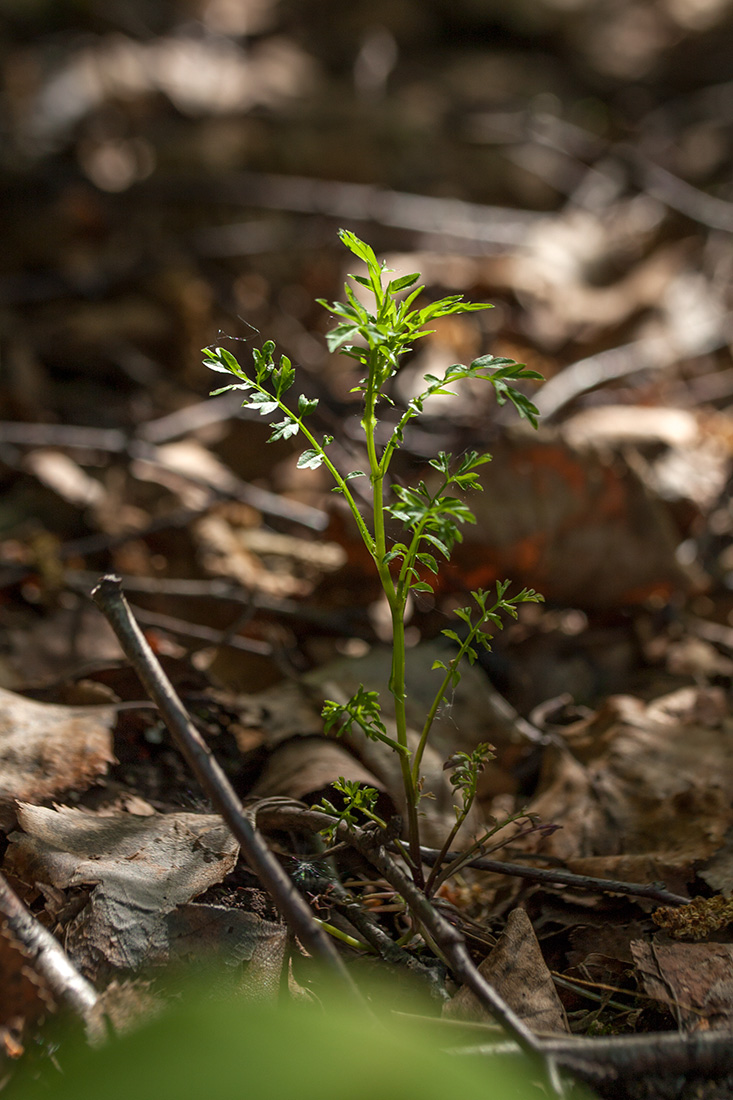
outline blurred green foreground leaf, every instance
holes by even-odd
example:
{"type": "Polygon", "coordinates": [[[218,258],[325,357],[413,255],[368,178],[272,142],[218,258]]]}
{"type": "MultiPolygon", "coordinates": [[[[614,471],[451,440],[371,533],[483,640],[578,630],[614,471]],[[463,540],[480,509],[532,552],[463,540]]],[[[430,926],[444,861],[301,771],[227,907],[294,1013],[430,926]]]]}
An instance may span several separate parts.
{"type": "MultiPolygon", "coordinates": [[[[3,1095],[9,1100],[161,1100],[168,1095],[179,1100],[331,1100],[343,1097],[352,1100],[449,1100],[542,1100],[541,1071],[522,1055],[477,1059],[443,1053],[436,1041],[435,1025],[392,1015],[382,1023],[354,1005],[329,996],[327,1009],[311,1004],[289,1004],[280,1009],[232,997],[213,997],[209,986],[193,987],[179,1004],[131,1034],[112,1040],[104,1049],[92,1051],[81,1042],[63,1043],[57,1056],[62,1073],[48,1065],[41,1077],[33,1080],[21,1069],[3,1095]]],[[[445,1044],[453,1045],[450,1032],[445,1032],[445,1044]]]]}

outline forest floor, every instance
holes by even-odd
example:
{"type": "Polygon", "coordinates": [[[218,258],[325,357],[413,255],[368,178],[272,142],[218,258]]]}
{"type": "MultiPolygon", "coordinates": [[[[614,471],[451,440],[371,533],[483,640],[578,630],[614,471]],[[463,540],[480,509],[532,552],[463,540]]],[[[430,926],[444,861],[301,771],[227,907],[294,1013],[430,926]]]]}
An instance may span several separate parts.
{"type": "MultiPolygon", "coordinates": [[[[288,968],[286,927],[194,777],[90,593],[102,575],[118,575],[137,621],[199,731],[318,918],[347,927],[296,819],[350,778],[376,789],[383,818],[404,812],[399,766],[385,745],[324,737],[321,705],[358,689],[378,690],[389,722],[390,628],[378,579],[325,468],[299,470],[297,441],[267,444],[269,426],[233,392],[212,398],[201,348],[221,344],[245,362],[267,338],[291,358],[340,469],[363,465],[357,366],[326,350],[333,320],[315,299],[338,300],[353,269],[336,235],[342,225],[366,239],[397,276],[421,271],[425,302],[453,293],[495,309],[439,319],[393,381],[396,407],[407,405],[427,375],[488,353],[521,361],[545,378],[524,388],[542,416],[536,432],[471,381],[427,408],[394,462],[397,484],[417,485],[438,452],[491,451],[471,525],[430,592],[409,603],[407,725],[419,730],[435,689],[433,663],[452,653],[443,634],[473,591],[506,579],[544,594],[498,635],[441,707],[424,761],[423,844],[440,849],[455,817],[447,761],[488,741],[493,747],[464,836],[510,820],[481,850],[500,866],[465,868],[440,886],[437,907],[465,937],[472,958],[509,1006],[542,1037],[646,1036],[652,1050],[661,1033],[715,1037],[733,1028],[733,551],[733,364],[731,360],[733,89],[725,73],[733,45],[733,6],[684,4],[568,5],[532,0],[489,24],[471,3],[312,4],[202,0],[167,5],[128,1],[111,17],[101,4],[13,9],[3,50],[5,147],[0,165],[5,225],[0,271],[0,762],[1,869],[12,890],[95,990],[205,953],[222,961],[258,957],[258,980],[276,991],[288,968]]],[[[5,909],[2,1035],[9,1068],[58,1002],[5,909]]],[[[609,1096],[731,1096],[731,1054],[697,1063],[687,1054],[665,1074],[664,1058],[594,1083],[609,1096]]],[[[415,926],[400,890],[361,854],[334,864],[338,879],[382,932],[401,942],[415,926]]],[[[464,986],[446,978],[444,1017],[486,1021],[491,1016],[464,986]]],[[[367,479],[352,482],[367,506],[367,479]]]]}

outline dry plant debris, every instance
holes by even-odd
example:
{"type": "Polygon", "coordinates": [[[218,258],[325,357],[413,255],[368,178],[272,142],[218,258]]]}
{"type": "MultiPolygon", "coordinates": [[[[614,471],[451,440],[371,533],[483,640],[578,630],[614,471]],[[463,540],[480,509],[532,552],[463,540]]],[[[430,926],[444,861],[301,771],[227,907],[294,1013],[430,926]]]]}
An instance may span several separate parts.
{"type": "Polygon", "coordinates": [[[103,707],[92,710],[36,702],[0,688],[0,762],[3,770],[0,785],[0,818],[5,828],[12,826],[16,813],[16,801],[31,799],[39,801],[49,800],[68,791],[84,790],[102,776],[113,761],[112,735],[116,717],[113,707],[103,707]]]}
{"type": "MultiPolygon", "coordinates": [[[[0,807],[8,925],[1,935],[2,1050],[8,1065],[69,991],[74,966],[94,979],[69,998],[82,1018],[111,977],[123,982],[144,962],[218,957],[232,986],[264,993],[310,981],[308,968],[179,753],[88,594],[102,572],[121,574],[137,619],[208,746],[302,897],[349,962],[371,949],[399,969],[392,947],[411,933],[399,888],[364,853],[345,845],[327,865],[308,810],[343,777],[374,787],[384,816],[401,809],[399,774],[381,745],[323,740],[321,702],[386,686],[385,610],[320,470],[296,471],[296,454],[266,449],[263,428],[226,395],[207,401],[199,351],[222,331],[253,342],[266,331],[300,364],[344,462],[361,463],[351,388],[358,378],[327,354],[312,299],[337,293],[345,271],[332,232],[341,223],[365,231],[398,274],[422,270],[430,298],[456,293],[498,304],[490,314],[443,319],[400,376],[400,401],[419,392],[425,374],[487,351],[525,361],[548,379],[532,396],[544,416],[540,435],[527,439],[469,383],[407,436],[399,483],[425,478],[432,454],[490,448],[494,458],[472,529],[434,592],[411,605],[409,663],[442,658],[439,630],[470,589],[508,575],[545,593],[464,678],[438,717],[422,806],[433,865],[453,813],[446,758],[489,741],[495,749],[454,852],[490,823],[521,812],[536,814],[492,836],[484,861],[443,882],[436,900],[485,975],[524,1024],[550,1032],[563,1065],[614,1067],[619,1078],[593,1081],[610,1096],[711,1094],[710,1083],[671,1084],[674,1074],[715,1075],[721,1097],[733,1095],[724,1048],[731,1026],[731,774],[733,374],[730,358],[733,9],[729,3],[526,0],[486,16],[466,0],[381,5],[322,3],[126,3],[55,6],[9,4],[1,60],[5,143],[0,161],[6,232],[0,272],[3,373],[0,382],[0,807]],[[47,974],[25,936],[35,926],[69,955],[47,974]]],[[[430,989],[442,983],[413,956],[409,965],[430,989]]],[[[419,729],[424,686],[418,684],[408,725],[419,729]]]]}
{"type": "Polygon", "coordinates": [[[18,804],[19,832],[11,834],[6,864],[10,873],[23,882],[42,882],[61,890],[90,886],[88,903],[66,929],[66,945],[84,973],[95,978],[102,964],[114,971],[138,971],[145,965],[168,957],[169,948],[165,917],[221,880],[235,865],[238,849],[233,839],[216,815],[196,814],[117,813],[91,814],[72,808],[51,809],[18,804]]]}

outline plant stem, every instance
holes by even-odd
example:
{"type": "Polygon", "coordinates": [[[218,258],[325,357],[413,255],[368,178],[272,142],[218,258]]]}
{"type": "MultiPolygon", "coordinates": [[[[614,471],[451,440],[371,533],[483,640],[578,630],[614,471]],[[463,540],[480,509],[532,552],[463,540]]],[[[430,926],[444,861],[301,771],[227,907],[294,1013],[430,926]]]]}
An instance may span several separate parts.
{"type": "Polygon", "coordinates": [[[430,897],[445,879],[441,875],[442,865],[452,844],[467,816],[475,796],[475,785],[469,800],[457,817],[456,821],[438,853],[436,861],[429,874],[425,887],[425,896],[430,897]]]}
{"type": "Polygon", "coordinates": [[[314,917],[315,923],[327,933],[353,949],[373,954],[377,953],[374,947],[367,943],[359,940],[330,923],[318,918],[314,917]]]}
{"type": "MultiPolygon", "coordinates": [[[[393,644],[391,673],[389,687],[394,700],[396,734],[398,743],[408,750],[407,732],[405,666],[405,636],[404,621],[406,597],[393,580],[385,559],[387,552],[384,513],[384,477],[386,472],[377,455],[375,432],[377,423],[375,408],[378,395],[376,384],[379,374],[379,351],[373,351],[369,358],[369,373],[365,391],[365,403],[362,424],[365,433],[372,489],[374,544],[374,556],[383,590],[391,612],[393,644]]],[[[400,754],[400,764],[405,794],[408,844],[417,884],[422,887],[424,880],[420,856],[420,843],[417,807],[417,787],[414,781],[409,758],[406,754],[400,754]]]]}
{"type": "Polygon", "coordinates": [[[432,726],[440,706],[453,679],[456,671],[475,638],[481,625],[498,606],[500,601],[498,599],[489,611],[482,615],[471,629],[461,645],[457,653],[450,662],[430,708],[413,758],[412,777],[414,785],[419,782],[419,770],[422,758],[432,726]]]}
{"type": "MultiPolygon", "coordinates": [[[[370,554],[375,555],[375,542],[368,529],[345,479],[330,459],[324,447],[303,422],[302,418],[294,417],[292,413],[284,403],[278,399],[278,405],[283,412],[298,422],[299,428],[314,450],[318,451],[323,457],[323,462],[346,501],[355,520],[357,527],[366,547],[370,554]]],[[[267,393],[265,388],[252,383],[260,392],[267,393]]]]}
{"type": "MultiPolygon", "coordinates": [[[[404,603],[400,605],[395,604],[392,609],[393,648],[390,688],[394,699],[397,734],[399,742],[407,745],[407,724],[406,713],[404,603]]],[[[421,888],[424,884],[424,879],[420,854],[420,843],[418,813],[418,789],[413,779],[409,757],[401,754],[400,763],[406,800],[408,845],[416,883],[421,888]]]]}

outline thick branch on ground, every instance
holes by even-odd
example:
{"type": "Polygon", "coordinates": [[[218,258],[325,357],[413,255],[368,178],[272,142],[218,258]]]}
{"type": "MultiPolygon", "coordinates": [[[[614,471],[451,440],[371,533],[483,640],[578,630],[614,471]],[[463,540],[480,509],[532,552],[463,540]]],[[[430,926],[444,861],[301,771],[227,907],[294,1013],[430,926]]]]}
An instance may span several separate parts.
{"type": "MultiPolygon", "coordinates": [[[[544,1051],[554,1056],[559,1064],[594,1084],[602,1084],[614,1079],[627,1080],[644,1075],[653,1078],[716,1077],[733,1072],[733,1032],[728,1030],[687,1033],[667,1032],[593,1038],[546,1039],[541,1044],[544,1051]]],[[[461,1049],[456,1052],[466,1055],[491,1057],[506,1051],[511,1045],[490,1043],[461,1049]]]]}

